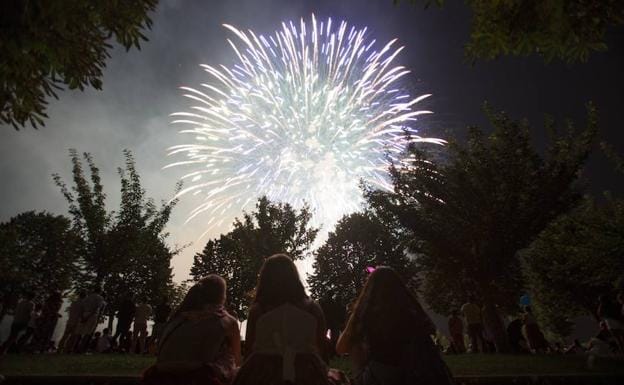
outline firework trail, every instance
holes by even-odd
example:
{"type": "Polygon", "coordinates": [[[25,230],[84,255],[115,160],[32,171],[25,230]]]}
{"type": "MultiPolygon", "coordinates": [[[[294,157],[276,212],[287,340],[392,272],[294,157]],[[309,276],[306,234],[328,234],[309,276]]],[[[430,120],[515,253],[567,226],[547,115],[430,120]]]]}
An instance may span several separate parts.
{"type": "Polygon", "coordinates": [[[186,154],[185,159],[166,166],[187,166],[191,171],[182,178],[192,183],[178,194],[203,195],[203,202],[192,211],[189,220],[203,213],[209,214],[208,228],[230,219],[262,195],[299,207],[306,203],[313,209],[315,225],[331,226],[343,215],[358,209],[363,200],[359,185],[360,180],[386,190],[392,189],[387,172],[390,162],[401,163],[404,150],[410,142],[444,143],[441,139],[419,137],[415,126],[417,116],[431,112],[416,109],[417,103],[430,95],[411,97],[399,82],[410,71],[392,63],[403,47],[396,47],[396,38],[378,49],[375,40],[366,40],[366,29],[357,29],[342,22],[336,25],[332,20],[318,21],[313,14],[310,23],[282,23],[281,29],[266,37],[250,31],[245,32],[229,25],[223,25],[236,36],[235,41],[228,40],[238,60],[231,67],[202,65],[211,80],[197,88],[181,87],[193,104],[189,111],[172,114],[177,119],[172,123],[186,125],[180,132],[192,136],[192,143],[174,146],[169,149],[169,155],[186,154]]]}

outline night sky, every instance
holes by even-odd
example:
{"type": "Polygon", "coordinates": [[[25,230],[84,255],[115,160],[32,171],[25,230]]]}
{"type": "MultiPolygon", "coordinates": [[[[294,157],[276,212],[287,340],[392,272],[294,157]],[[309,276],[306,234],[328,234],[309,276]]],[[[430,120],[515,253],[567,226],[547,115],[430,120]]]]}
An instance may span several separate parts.
{"type": "MultiPolygon", "coordinates": [[[[92,153],[100,167],[110,210],[118,208],[119,180],[116,169],[123,164],[122,149],[127,148],[134,152],[141,177],[149,195],[159,200],[170,198],[176,181],[184,173],[183,169],[161,169],[172,160],[166,158],[166,148],[185,141],[170,124],[169,113],[185,110],[188,104],[177,87],[185,85],[195,86],[209,78],[198,64],[232,64],[233,55],[226,41],[231,35],[221,25],[225,23],[264,34],[272,33],[283,20],[309,19],[311,12],[320,18],[344,19],[356,27],[368,26],[371,37],[384,42],[396,37],[405,48],[396,62],[412,69],[408,86],[413,94],[432,93],[425,106],[436,114],[427,116],[422,123],[431,137],[463,136],[468,125],[487,126],[481,107],[484,101],[518,119],[527,118],[533,127],[538,147],[543,147],[543,116],[548,113],[557,118],[571,117],[582,125],[585,118],[584,103],[594,100],[600,115],[600,138],[624,153],[624,136],[620,123],[624,108],[624,34],[620,31],[609,35],[610,52],[593,55],[588,63],[569,65],[558,62],[547,64],[540,58],[507,58],[470,65],[464,58],[463,47],[469,36],[470,10],[460,2],[451,2],[442,9],[433,7],[427,10],[407,5],[393,6],[391,0],[363,0],[303,1],[281,0],[209,1],[163,0],[153,16],[154,25],[140,51],[115,48],[105,70],[104,91],[62,92],[58,101],[51,101],[46,126],[37,130],[26,128],[18,132],[7,126],[0,129],[2,158],[0,173],[2,182],[0,220],[4,221],[21,212],[29,210],[43,210],[66,215],[67,205],[50,176],[57,171],[68,180],[72,169],[66,149],[74,148],[92,153]]],[[[174,261],[176,280],[186,278],[194,253],[202,248],[207,239],[196,240],[203,231],[202,218],[183,225],[190,210],[199,202],[199,197],[185,196],[175,211],[169,226],[171,244],[183,245],[193,242],[174,261]]],[[[589,191],[596,194],[606,190],[624,192],[623,177],[615,173],[603,154],[598,149],[588,162],[583,179],[589,191]]],[[[216,229],[211,235],[216,236],[221,229],[216,229]]]]}

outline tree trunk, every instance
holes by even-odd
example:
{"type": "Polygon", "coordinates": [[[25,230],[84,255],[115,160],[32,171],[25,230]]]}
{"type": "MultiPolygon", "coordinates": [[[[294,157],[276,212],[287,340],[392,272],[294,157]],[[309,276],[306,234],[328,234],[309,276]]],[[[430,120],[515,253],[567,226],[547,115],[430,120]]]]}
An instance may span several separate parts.
{"type": "Polygon", "coordinates": [[[484,327],[491,335],[496,348],[497,353],[509,353],[511,349],[505,327],[504,322],[495,305],[488,303],[486,303],[483,308],[482,313],[484,327]]]}

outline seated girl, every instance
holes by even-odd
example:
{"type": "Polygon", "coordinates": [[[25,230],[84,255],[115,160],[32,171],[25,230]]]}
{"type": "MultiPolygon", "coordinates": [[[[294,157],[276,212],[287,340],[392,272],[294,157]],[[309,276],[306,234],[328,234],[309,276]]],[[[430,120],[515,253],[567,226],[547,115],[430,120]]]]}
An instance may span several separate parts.
{"type": "Polygon", "coordinates": [[[301,282],[295,265],[289,257],[281,253],[266,259],[259,275],[255,298],[250,309],[247,326],[245,343],[247,349],[246,360],[240,369],[234,382],[235,385],[269,385],[293,383],[299,385],[324,385],[345,380],[338,371],[329,371],[322,357],[326,328],[323,313],[319,305],[308,298],[301,282]]]}
{"type": "Polygon", "coordinates": [[[424,311],[416,298],[401,280],[397,273],[389,267],[378,267],[370,275],[358,298],[345,328],[338,341],[336,349],[339,354],[350,354],[353,363],[356,384],[367,385],[402,385],[415,384],[444,385],[453,383],[451,375],[431,337],[435,332],[435,327],[424,311]]]}
{"type": "Polygon", "coordinates": [[[157,362],[144,373],[143,383],[147,385],[230,384],[241,359],[240,348],[240,335],[238,321],[226,312],[224,305],[226,294],[226,282],[218,275],[209,275],[191,288],[182,303],[164,328],[160,341],[157,362]]]}

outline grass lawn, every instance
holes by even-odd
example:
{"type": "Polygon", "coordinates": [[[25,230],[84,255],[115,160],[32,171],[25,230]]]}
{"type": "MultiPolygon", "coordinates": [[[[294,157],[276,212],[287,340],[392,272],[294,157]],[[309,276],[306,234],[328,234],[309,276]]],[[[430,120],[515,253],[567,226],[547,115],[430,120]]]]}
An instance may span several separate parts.
{"type": "MultiPolygon", "coordinates": [[[[550,356],[542,355],[538,356],[484,355],[461,355],[444,357],[455,376],[473,375],[538,375],[549,374],[553,375],[578,374],[615,374],[624,375],[624,359],[597,359],[592,370],[587,369],[586,357],[580,356],[550,356]]],[[[154,362],[154,358],[150,356],[124,355],[118,354],[94,355],[58,355],[7,355],[0,358],[0,373],[6,375],[92,375],[115,376],[132,376],[139,375],[142,370],[154,362]]],[[[337,359],[332,362],[332,366],[349,372],[349,363],[347,359],[337,359]]]]}

